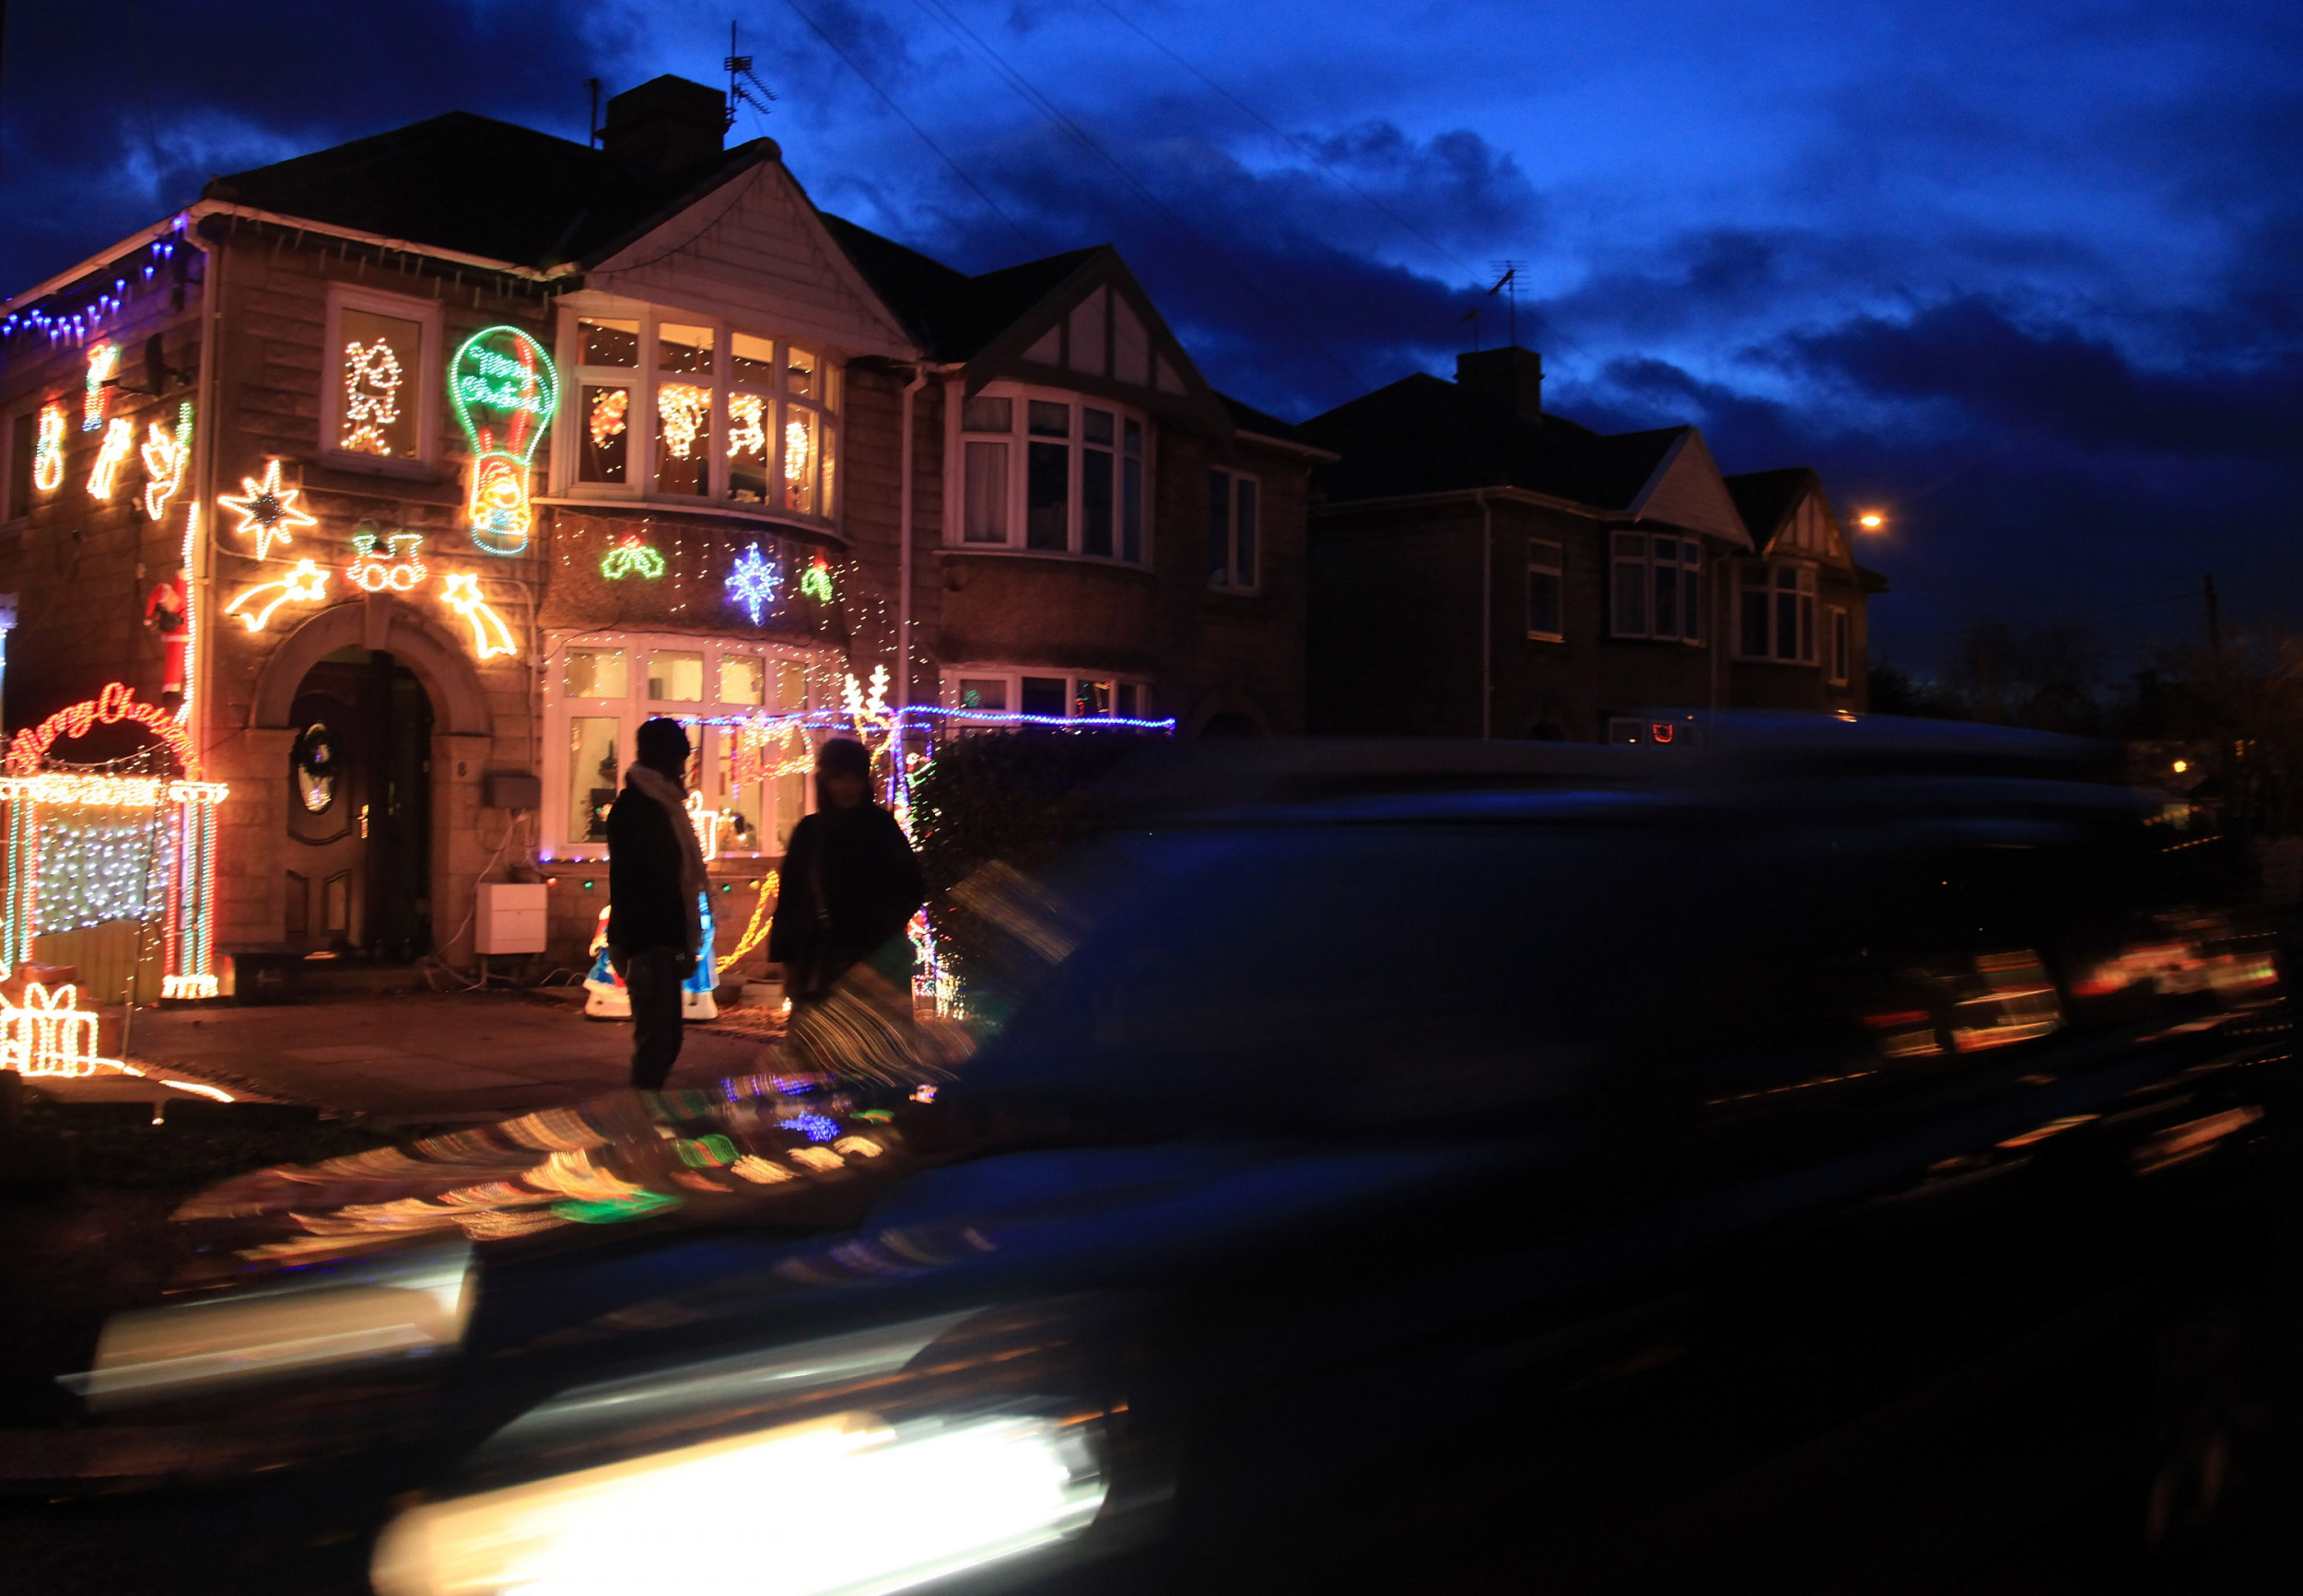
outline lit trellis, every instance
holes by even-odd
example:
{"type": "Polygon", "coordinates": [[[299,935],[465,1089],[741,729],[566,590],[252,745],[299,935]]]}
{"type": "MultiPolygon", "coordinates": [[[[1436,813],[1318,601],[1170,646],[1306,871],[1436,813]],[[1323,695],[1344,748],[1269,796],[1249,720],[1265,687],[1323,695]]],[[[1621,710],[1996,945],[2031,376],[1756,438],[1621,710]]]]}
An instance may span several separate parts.
{"type": "Polygon", "coordinates": [[[43,806],[38,816],[40,927],[43,933],[67,932],[117,920],[148,920],[165,913],[168,880],[174,863],[172,838],[160,808],[127,811],[83,805],[43,806]]]}

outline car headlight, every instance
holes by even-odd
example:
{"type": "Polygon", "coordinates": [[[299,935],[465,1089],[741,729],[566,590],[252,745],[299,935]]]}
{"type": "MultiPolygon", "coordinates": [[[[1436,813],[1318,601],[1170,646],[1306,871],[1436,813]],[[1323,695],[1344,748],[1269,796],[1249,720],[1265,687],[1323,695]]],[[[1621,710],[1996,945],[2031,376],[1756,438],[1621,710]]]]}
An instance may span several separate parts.
{"type": "Polygon", "coordinates": [[[870,1413],[851,1413],[723,1439],[413,1509],[391,1525],[376,1551],[372,1579],[380,1596],[623,1596],[661,1585],[669,1565],[744,1572],[745,1589],[792,1596],[896,1591],[1046,1545],[1086,1526],[1101,1506],[1105,1489],[1083,1434],[1043,1416],[998,1415],[891,1426],[870,1413]]]}

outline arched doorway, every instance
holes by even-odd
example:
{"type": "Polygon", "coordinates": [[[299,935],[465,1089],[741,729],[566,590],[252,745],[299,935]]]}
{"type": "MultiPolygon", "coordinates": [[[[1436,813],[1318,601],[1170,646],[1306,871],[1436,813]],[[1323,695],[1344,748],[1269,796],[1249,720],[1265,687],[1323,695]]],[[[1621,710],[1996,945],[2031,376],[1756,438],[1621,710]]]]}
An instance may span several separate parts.
{"type": "Polygon", "coordinates": [[[430,701],[416,675],[387,652],[346,646],[312,665],[299,682],[289,716],[297,735],[289,752],[283,905],[285,939],[295,951],[358,951],[395,959],[410,959],[430,949],[430,752],[433,716],[430,701]]]}

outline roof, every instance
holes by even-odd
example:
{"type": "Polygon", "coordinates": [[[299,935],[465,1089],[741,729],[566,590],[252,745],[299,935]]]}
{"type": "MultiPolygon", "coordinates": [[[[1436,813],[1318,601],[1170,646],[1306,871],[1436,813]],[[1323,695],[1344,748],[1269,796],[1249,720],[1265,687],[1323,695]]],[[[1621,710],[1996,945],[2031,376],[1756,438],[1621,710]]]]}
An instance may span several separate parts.
{"type": "Polygon", "coordinates": [[[1420,372],[1338,407],[1303,425],[1299,436],[1342,457],[1315,474],[1327,503],[1514,486],[1602,509],[1621,510],[1631,506],[1690,427],[1681,426],[1604,436],[1557,414],[1530,419],[1449,381],[1420,372]]]}
{"type": "Polygon", "coordinates": [[[1319,447],[1302,428],[1219,391],[1217,396],[1238,431],[1314,449],[1319,447]]]}
{"type": "Polygon", "coordinates": [[[602,150],[474,113],[453,111],[392,131],[210,181],[203,197],[525,266],[539,266],[585,258],[639,232],[665,212],[777,152],[771,140],[755,140],[679,172],[638,175],[602,150]]]}
{"type": "Polygon", "coordinates": [[[1807,495],[1821,490],[1821,477],[1810,467],[1794,467],[1725,476],[1724,482],[1756,548],[1763,549],[1807,495]]]}
{"type": "Polygon", "coordinates": [[[973,277],[839,216],[822,213],[826,227],[867,280],[934,360],[961,363],[971,358],[1063,283],[1109,247],[1099,246],[1064,252],[973,277]]]}

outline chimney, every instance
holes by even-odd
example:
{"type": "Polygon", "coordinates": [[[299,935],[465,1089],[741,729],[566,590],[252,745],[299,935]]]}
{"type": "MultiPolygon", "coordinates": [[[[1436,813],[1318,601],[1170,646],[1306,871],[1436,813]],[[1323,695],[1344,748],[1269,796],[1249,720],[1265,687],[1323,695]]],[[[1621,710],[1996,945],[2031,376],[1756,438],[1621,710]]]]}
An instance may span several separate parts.
{"type": "Polygon", "coordinates": [[[1516,345],[1498,349],[1462,354],[1457,355],[1455,379],[1459,388],[1529,422],[1539,421],[1542,415],[1541,390],[1543,377],[1540,354],[1516,345]]]}
{"type": "Polygon", "coordinates": [[[720,154],[728,123],[726,100],[719,90],[667,74],[610,99],[602,140],[603,149],[637,177],[669,174],[707,161],[720,154]]]}

